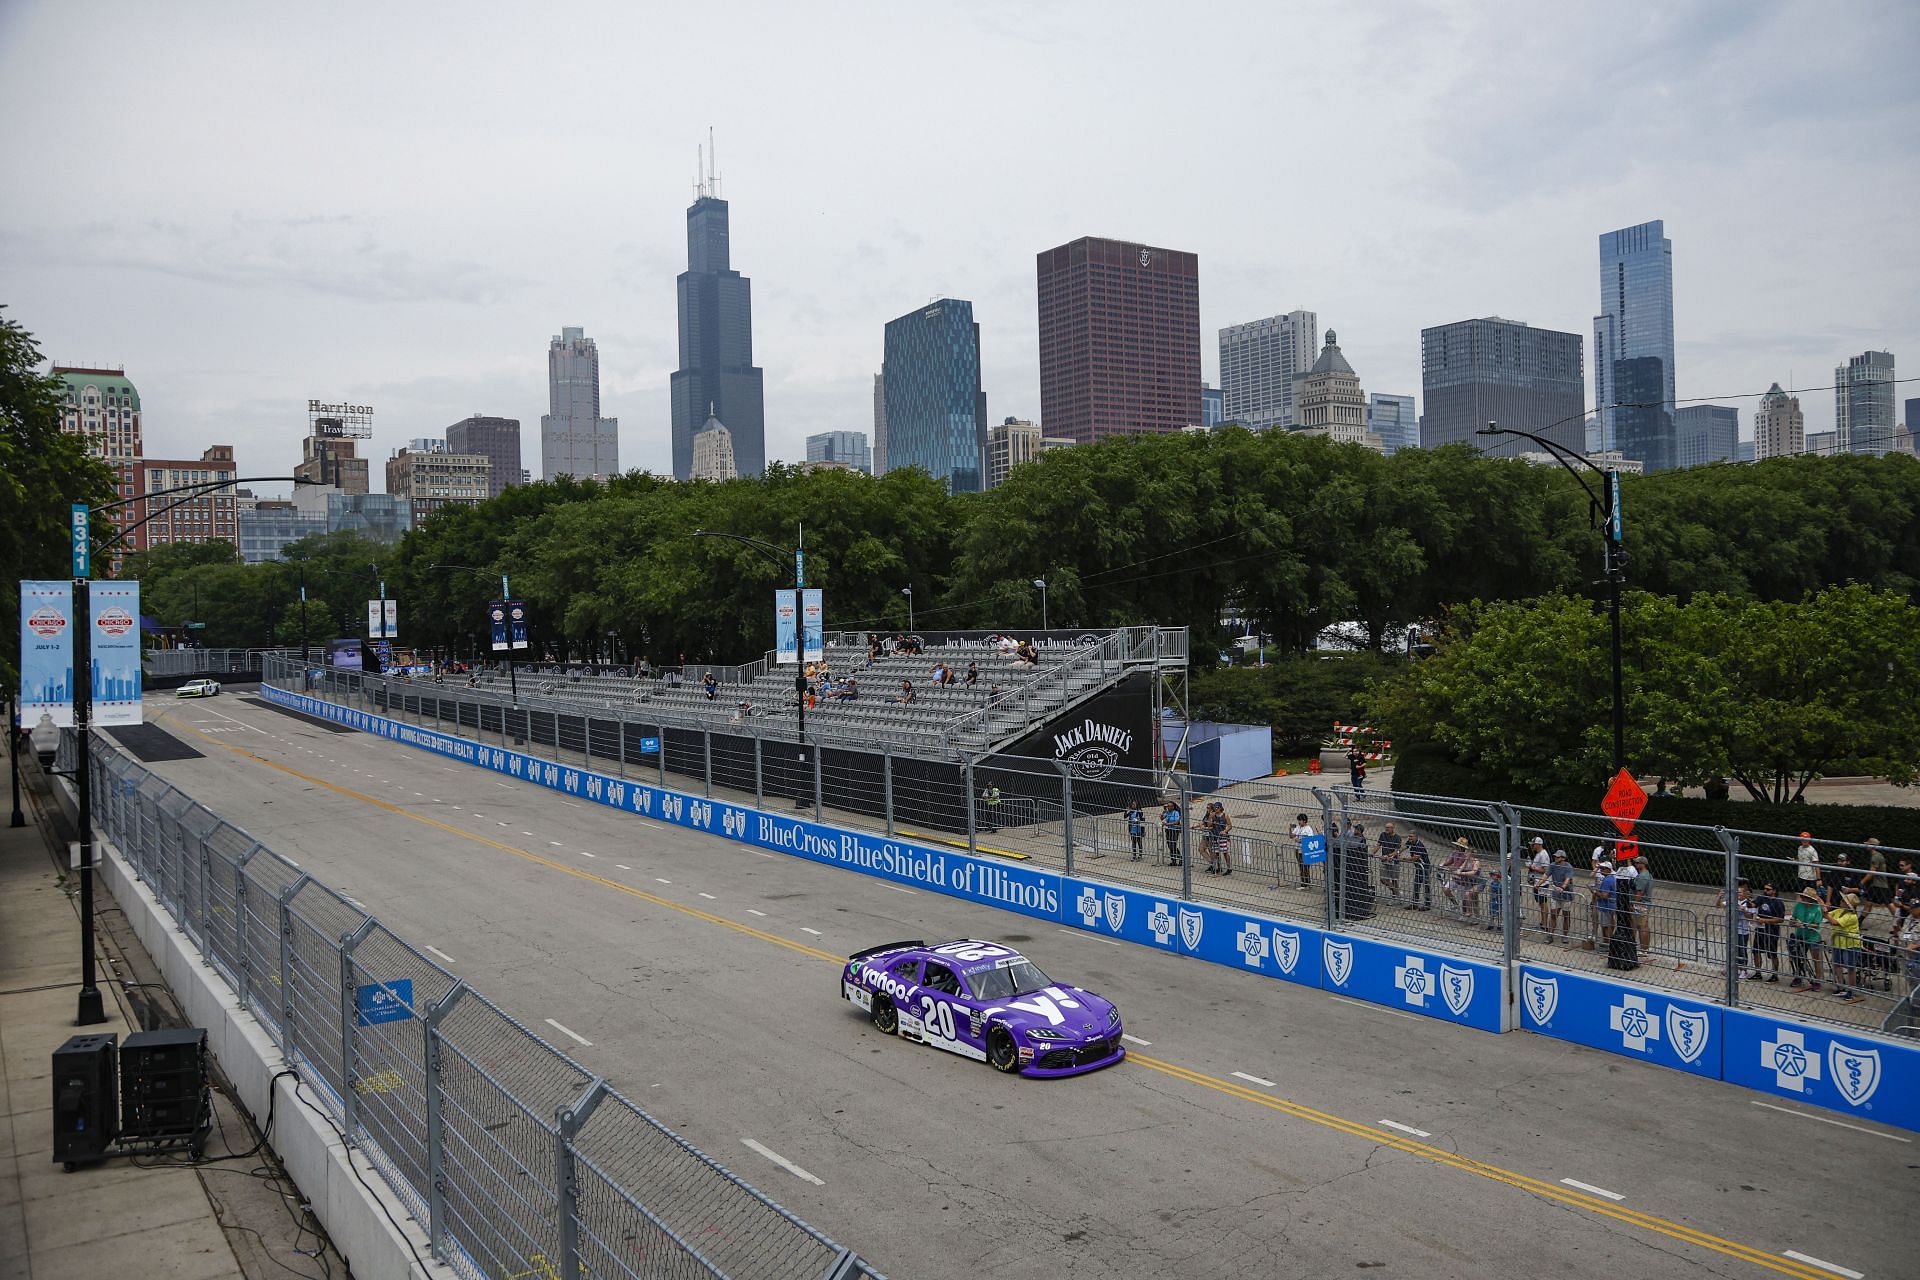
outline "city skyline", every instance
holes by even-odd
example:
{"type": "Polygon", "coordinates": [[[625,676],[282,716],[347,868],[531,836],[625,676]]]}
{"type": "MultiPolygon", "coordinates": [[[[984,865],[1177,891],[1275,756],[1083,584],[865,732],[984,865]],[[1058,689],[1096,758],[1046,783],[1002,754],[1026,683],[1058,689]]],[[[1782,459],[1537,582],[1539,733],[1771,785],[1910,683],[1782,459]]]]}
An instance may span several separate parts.
{"type": "MultiPolygon", "coordinates": [[[[1920,325],[1907,306],[1920,266],[1900,212],[1920,191],[1910,155],[1920,96],[1893,54],[1920,24],[1910,5],[1864,6],[1860,23],[1822,24],[1808,5],[1673,13],[1630,29],[1573,13],[1515,28],[1511,9],[1410,6],[1394,15],[1244,8],[1170,37],[1230,73],[1266,35],[1297,49],[1376,47],[1416,55],[1388,93],[1364,92],[1295,57],[1273,109],[1337,116],[1344,144],[1379,155],[1338,208],[1284,198],[1284,182],[1232,163],[1244,139],[1216,127],[1251,90],[1191,103],[1145,73],[1159,58],[1121,38],[1124,14],[1090,37],[1081,11],[870,17],[858,58],[784,11],[687,17],[687,39],[740,45],[741,90],[716,97],[618,10],[582,5],[604,36],[570,64],[577,132],[546,128],[559,33],[529,32],[482,5],[455,32],[408,13],[376,50],[319,13],[290,26],[131,9],[116,17],[118,37],[143,51],[110,96],[82,92],[49,56],[75,29],[64,6],[19,4],[0,17],[0,101],[29,126],[1,143],[14,171],[42,171],[82,144],[95,161],[55,187],[0,192],[0,259],[9,265],[8,311],[62,364],[124,366],[140,380],[151,451],[191,457],[210,438],[260,459],[298,451],[287,422],[316,386],[383,409],[371,457],[474,411],[534,422],[542,409],[541,345],[560,320],[579,320],[603,350],[604,414],[620,418],[621,464],[668,471],[667,383],[676,363],[671,281],[681,269],[695,142],[717,126],[741,243],[753,245],[756,361],[765,367],[769,457],[798,460],[805,435],[868,420],[878,331],[906,297],[969,296],[982,326],[984,388],[1001,414],[1040,419],[1031,255],[1087,231],[1180,246],[1199,255],[1203,378],[1220,385],[1212,337],[1224,326],[1306,303],[1340,328],[1370,387],[1417,387],[1420,329],[1471,315],[1523,315],[1539,327],[1591,334],[1594,236],[1660,216],[1676,245],[1677,391],[1685,399],[1826,386],[1833,368],[1861,350],[1920,351],[1920,325]],[[1000,62],[1047,85],[1082,144],[1064,157],[1031,135],[1032,102],[939,103],[920,121],[872,119],[869,94],[803,92],[823,58],[872,69],[880,93],[902,92],[928,65],[1000,62]],[[1486,74],[1510,36],[1542,67],[1580,60],[1609,68],[1617,88],[1598,112],[1570,112],[1554,76],[1486,74]],[[1180,140],[1192,164],[1237,174],[1232,198],[1197,206],[1137,163],[1139,153],[1180,140]],[[350,103],[295,103],[271,86],[346,61],[357,63],[365,90],[350,103]],[[1725,199],[1783,171],[1811,190],[1870,188],[1876,198],[1834,207],[1725,199]],[[477,107],[458,93],[452,64],[508,50],[510,76],[477,107]],[[810,160],[821,136],[859,137],[888,163],[847,169],[810,160]],[[278,50],[275,76],[252,70],[206,101],[187,87],[254,58],[262,43],[278,50]],[[490,197],[445,218],[445,181],[463,171],[487,176],[490,197]],[[549,195],[557,180],[580,188],[556,236],[549,195]],[[398,118],[444,133],[425,163],[398,118]],[[937,126],[953,139],[936,158],[901,144],[937,126]],[[1582,151],[1631,154],[1632,166],[1577,166],[1582,151]],[[1495,128],[1460,133],[1459,113],[1492,108],[1495,128]],[[1791,70],[1789,81],[1745,75],[1756,64],[1791,70]],[[140,212],[118,213],[126,187],[140,191],[140,212]]],[[[1832,429],[1831,393],[1805,396],[1809,431],[1832,429]]]]}

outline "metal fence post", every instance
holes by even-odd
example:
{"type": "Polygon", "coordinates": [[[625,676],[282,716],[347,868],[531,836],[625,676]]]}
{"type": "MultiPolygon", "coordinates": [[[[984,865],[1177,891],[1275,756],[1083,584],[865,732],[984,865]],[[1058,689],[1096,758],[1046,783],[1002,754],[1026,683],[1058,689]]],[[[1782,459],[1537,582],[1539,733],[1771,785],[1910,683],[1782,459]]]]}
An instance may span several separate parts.
{"type": "Polygon", "coordinates": [[[355,929],[340,937],[341,1092],[343,1112],[343,1136],[348,1147],[354,1145],[357,1122],[357,1085],[354,1067],[355,1049],[355,1030],[358,1020],[358,1006],[352,953],[375,926],[375,920],[369,916],[355,929]]]}
{"type": "Polygon", "coordinates": [[[1061,776],[1062,784],[1063,837],[1065,848],[1065,875],[1072,877],[1075,873],[1075,815],[1071,767],[1063,761],[1057,760],[1053,763],[1061,776]]]}
{"type": "MultiPolygon", "coordinates": [[[[1739,907],[1737,897],[1739,878],[1739,838],[1722,827],[1717,825],[1713,831],[1723,847],[1724,941],[1724,1003],[1731,1008],[1740,1007],[1739,986],[1742,977],[1737,939],[1739,907]]],[[[1750,936],[1749,947],[1754,942],[1750,936]]]]}
{"type": "Polygon", "coordinates": [[[1520,839],[1521,827],[1517,813],[1509,803],[1501,802],[1492,812],[1502,845],[1501,857],[1505,885],[1503,895],[1503,955],[1513,989],[1518,990],[1519,945],[1522,915],[1520,895],[1527,872],[1526,855],[1520,839]]]}
{"type": "Polygon", "coordinates": [[[555,1141],[555,1180],[559,1226],[560,1280],[580,1280],[577,1230],[577,1180],[572,1154],[574,1139],[608,1091],[605,1081],[596,1076],[577,1100],[556,1110],[555,1141]]]}
{"type": "Polygon", "coordinates": [[[824,749],[817,740],[812,754],[813,762],[813,809],[816,822],[822,821],[823,793],[823,757],[824,749]]]}
{"type": "Polygon", "coordinates": [[[756,805],[764,808],[763,740],[756,729],[753,736],[754,764],[754,784],[756,805]]]}
{"type": "Polygon", "coordinates": [[[658,784],[663,790],[667,785],[667,737],[664,722],[655,726],[658,737],[659,749],[657,753],[658,784]]]}
{"type": "Polygon", "coordinates": [[[238,986],[237,994],[241,1009],[250,1009],[252,994],[252,966],[249,945],[248,911],[245,866],[264,847],[257,842],[236,863],[234,873],[234,890],[236,945],[235,975],[238,986]]]}
{"type": "Polygon", "coordinates": [[[626,735],[625,728],[626,722],[623,718],[614,720],[617,734],[618,766],[619,775],[623,780],[627,777],[625,766],[627,762],[626,735]]]}
{"type": "Polygon", "coordinates": [[[883,797],[886,835],[892,839],[895,834],[895,823],[893,781],[893,756],[890,749],[883,749],[882,755],[883,775],[883,797]]]}
{"type": "Polygon", "coordinates": [[[446,1201],[444,1171],[444,1129],[441,1113],[443,1089],[441,1078],[441,1036],[439,1025],[469,988],[463,980],[456,980],[448,992],[427,1010],[424,1032],[426,1132],[427,1152],[427,1193],[429,1209],[428,1229],[431,1252],[443,1261],[446,1257],[445,1240],[446,1201]]]}
{"type": "Polygon", "coordinates": [[[712,762],[712,738],[711,729],[703,727],[702,731],[703,745],[703,794],[709,798],[712,794],[713,769],[712,762]]]}
{"type": "Polygon", "coordinates": [[[970,853],[977,854],[977,816],[975,805],[974,780],[975,782],[974,761],[971,756],[963,756],[962,767],[966,815],[966,828],[968,849],[970,853]]]}
{"type": "Polygon", "coordinates": [[[294,1056],[297,1045],[292,1022],[292,929],[291,900],[312,878],[304,872],[299,878],[282,890],[278,898],[279,952],[279,986],[278,1017],[282,1053],[290,1062],[294,1056]]]}
{"type": "Polygon", "coordinates": [[[1333,797],[1322,789],[1316,788],[1311,791],[1320,804],[1322,813],[1322,834],[1326,843],[1327,857],[1321,864],[1323,884],[1323,920],[1326,927],[1333,928],[1336,918],[1335,880],[1336,872],[1334,857],[1335,841],[1337,833],[1333,797]]]}
{"type": "Polygon", "coordinates": [[[197,880],[197,901],[195,907],[198,917],[201,957],[203,962],[211,965],[213,954],[210,926],[209,882],[211,871],[211,854],[206,841],[203,837],[200,842],[200,868],[197,880]]]}
{"type": "Polygon", "coordinates": [[[1192,901],[1192,851],[1191,832],[1193,824],[1191,781],[1186,775],[1175,775],[1181,818],[1179,833],[1181,854],[1181,898],[1192,901]]]}

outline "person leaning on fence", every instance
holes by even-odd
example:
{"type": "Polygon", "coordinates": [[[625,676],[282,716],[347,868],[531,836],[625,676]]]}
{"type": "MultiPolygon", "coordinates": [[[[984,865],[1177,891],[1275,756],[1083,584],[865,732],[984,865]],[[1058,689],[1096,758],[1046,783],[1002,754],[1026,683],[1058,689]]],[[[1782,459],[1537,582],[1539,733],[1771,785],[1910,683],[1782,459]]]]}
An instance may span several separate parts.
{"type": "Polygon", "coordinates": [[[1813,844],[1810,832],[1804,831],[1799,834],[1799,842],[1795,855],[1797,879],[1803,888],[1818,885],[1822,878],[1820,858],[1817,849],[1813,844]]]}
{"type": "Polygon", "coordinates": [[[1165,800],[1163,804],[1161,819],[1167,854],[1167,865],[1181,865],[1180,833],[1182,817],[1179,806],[1175,800],[1165,800]]]}
{"type": "MultiPolygon", "coordinates": [[[[1732,903],[1735,931],[1734,938],[1736,971],[1743,973],[1748,969],[1752,935],[1755,922],[1755,911],[1746,879],[1739,879],[1732,903]]],[[[1729,906],[1728,896],[1723,889],[1716,899],[1716,909],[1726,910],[1729,906]]]]}
{"type": "Polygon", "coordinates": [[[1905,980],[1907,997],[1911,1000],[1920,989],[1920,911],[1903,912],[1893,936],[1894,948],[1905,980]]]}
{"type": "Polygon", "coordinates": [[[1393,822],[1388,820],[1377,838],[1376,845],[1381,870],[1380,875],[1381,885],[1392,898],[1397,900],[1401,894],[1400,867],[1402,841],[1393,822]]]}
{"type": "Polygon", "coordinates": [[[1751,971],[1747,976],[1749,980],[1762,980],[1763,964],[1769,971],[1764,980],[1778,984],[1780,966],[1779,949],[1782,926],[1787,914],[1785,903],[1778,895],[1774,883],[1765,883],[1758,897],[1753,900],[1755,928],[1751,938],[1751,971]]]}
{"type": "Polygon", "coordinates": [[[1552,940],[1555,925],[1559,925],[1560,937],[1563,944],[1568,944],[1572,913],[1574,870],[1566,850],[1559,850],[1554,853],[1548,876],[1549,913],[1547,919],[1547,939],[1552,940]]]}
{"type": "Polygon", "coordinates": [[[1228,837],[1232,825],[1221,801],[1216,800],[1209,803],[1203,815],[1202,823],[1205,834],[1205,853],[1208,873],[1224,875],[1231,874],[1228,837]]]}
{"type": "Polygon", "coordinates": [[[1404,847],[1403,859],[1412,864],[1414,875],[1407,907],[1411,910],[1432,911],[1432,879],[1430,854],[1417,829],[1408,839],[1404,847]]]}
{"type": "Polygon", "coordinates": [[[1815,888],[1808,886],[1801,890],[1791,912],[1792,925],[1787,936],[1789,962],[1795,975],[1789,989],[1805,989],[1812,993],[1823,991],[1820,953],[1821,927],[1825,917],[1815,888]]]}
{"type": "Polygon", "coordinates": [[[1630,908],[1640,950],[1646,951],[1651,949],[1651,913],[1653,902],[1654,880],[1646,856],[1640,855],[1631,860],[1634,870],[1630,908]]]}
{"type": "Polygon", "coordinates": [[[1532,837],[1529,846],[1531,853],[1526,872],[1526,887],[1530,891],[1537,910],[1539,931],[1550,937],[1552,932],[1549,920],[1549,877],[1551,862],[1543,837],[1532,837]]]}
{"type": "Polygon", "coordinates": [[[1145,831],[1145,820],[1140,800],[1136,797],[1130,801],[1125,816],[1131,851],[1131,860],[1138,862],[1143,860],[1143,847],[1145,831]]]}
{"type": "Polygon", "coordinates": [[[1861,939],[1858,895],[1846,894],[1841,896],[1838,905],[1827,909],[1825,917],[1832,930],[1831,945],[1837,997],[1845,1004],[1861,1004],[1865,999],[1858,991],[1861,954],[1861,939]]]}
{"type": "Polygon", "coordinates": [[[1615,884],[1612,874],[1612,864],[1602,859],[1595,859],[1588,888],[1589,900],[1589,935],[1583,949],[1594,950],[1602,943],[1610,939],[1612,922],[1612,895],[1615,884]]]}

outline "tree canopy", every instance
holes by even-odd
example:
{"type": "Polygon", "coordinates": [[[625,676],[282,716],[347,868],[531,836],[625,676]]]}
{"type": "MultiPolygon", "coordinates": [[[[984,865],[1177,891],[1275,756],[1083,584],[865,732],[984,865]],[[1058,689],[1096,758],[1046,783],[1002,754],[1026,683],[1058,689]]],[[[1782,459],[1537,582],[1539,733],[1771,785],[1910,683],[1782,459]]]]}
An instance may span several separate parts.
{"type": "MultiPolygon", "coordinates": [[[[1920,677],[1920,607],[1902,593],[1850,583],[1787,602],[1702,593],[1686,601],[1644,593],[1631,594],[1622,609],[1627,767],[1640,776],[1664,776],[1690,786],[1732,777],[1756,800],[1779,803],[1797,799],[1814,776],[1848,771],[1911,784],[1920,765],[1920,701],[1911,693],[1920,677]]],[[[1559,594],[1457,610],[1433,655],[1372,690],[1370,708],[1393,739],[1432,742],[1495,784],[1541,791],[1580,779],[1600,790],[1611,770],[1610,646],[1606,613],[1592,601],[1559,594]]]]}

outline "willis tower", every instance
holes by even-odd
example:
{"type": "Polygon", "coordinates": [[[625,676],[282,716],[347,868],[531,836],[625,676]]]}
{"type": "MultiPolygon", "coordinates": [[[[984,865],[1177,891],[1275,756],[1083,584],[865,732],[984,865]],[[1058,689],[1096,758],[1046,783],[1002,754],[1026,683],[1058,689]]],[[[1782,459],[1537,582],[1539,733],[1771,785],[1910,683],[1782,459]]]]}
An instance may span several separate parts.
{"type": "Polygon", "coordinates": [[[730,268],[729,204],[718,197],[710,147],[706,158],[709,167],[696,186],[696,199],[687,212],[688,270],[677,277],[679,368],[671,377],[673,474],[677,481],[691,478],[694,436],[712,415],[730,430],[738,474],[756,477],[765,471],[763,371],[752,363],[750,280],[730,268]]]}

